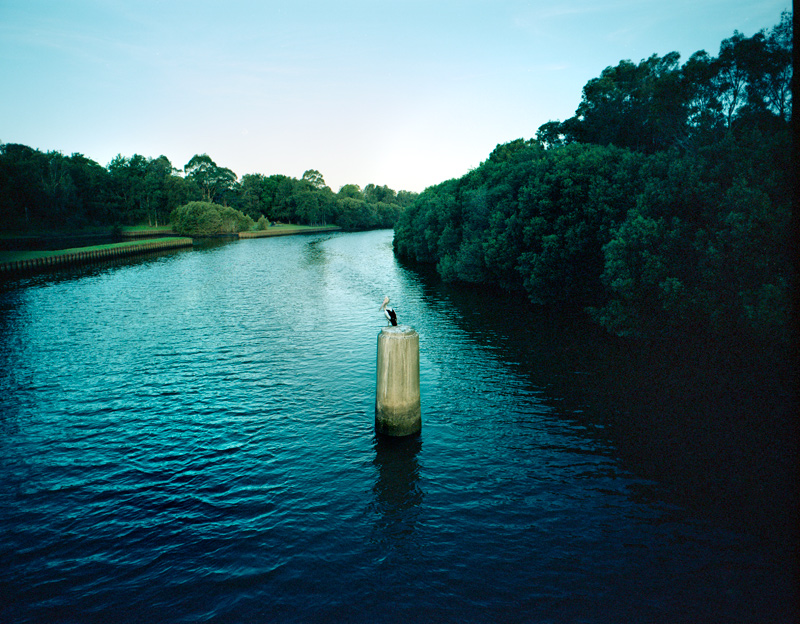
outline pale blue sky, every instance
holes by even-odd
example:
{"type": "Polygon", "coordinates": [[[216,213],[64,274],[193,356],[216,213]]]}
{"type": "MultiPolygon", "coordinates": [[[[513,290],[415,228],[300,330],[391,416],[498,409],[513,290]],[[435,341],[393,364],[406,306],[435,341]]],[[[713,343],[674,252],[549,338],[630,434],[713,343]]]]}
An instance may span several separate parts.
{"type": "Polygon", "coordinates": [[[283,174],[300,178],[306,169],[318,169],[335,192],[346,183],[387,185],[396,190],[417,190],[462,175],[485,160],[496,144],[534,136],[540,124],[573,116],[585,83],[624,58],[638,62],[654,53],[681,52],[681,63],[700,48],[716,56],[720,42],[738,30],[748,36],[778,23],[782,10],[791,9],[791,0],[671,0],[279,0],[0,0],[0,142],[21,143],[45,151],[80,152],[106,166],[115,155],[167,156],[176,167],[183,167],[194,154],[205,153],[240,176],[248,173],[283,174]]]}

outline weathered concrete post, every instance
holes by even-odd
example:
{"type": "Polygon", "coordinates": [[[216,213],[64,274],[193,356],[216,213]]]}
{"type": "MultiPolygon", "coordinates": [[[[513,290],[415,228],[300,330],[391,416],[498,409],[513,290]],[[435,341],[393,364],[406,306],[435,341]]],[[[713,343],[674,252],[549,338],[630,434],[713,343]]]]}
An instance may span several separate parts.
{"type": "Polygon", "coordinates": [[[419,432],[421,428],[421,414],[419,368],[419,335],[413,328],[404,325],[384,327],[378,336],[377,351],[377,376],[375,425],[377,433],[392,436],[404,436],[419,432]]]}

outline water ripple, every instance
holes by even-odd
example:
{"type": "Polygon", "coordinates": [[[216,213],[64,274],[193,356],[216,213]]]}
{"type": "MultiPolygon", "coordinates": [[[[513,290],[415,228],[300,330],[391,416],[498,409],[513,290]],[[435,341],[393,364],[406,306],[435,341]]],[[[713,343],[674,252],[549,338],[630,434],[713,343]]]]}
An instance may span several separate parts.
{"type": "Polygon", "coordinates": [[[505,349],[499,331],[470,331],[466,314],[394,261],[390,232],[248,240],[55,278],[20,282],[0,290],[0,557],[0,620],[17,622],[380,621],[499,621],[562,622],[791,621],[791,581],[756,539],[707,525],[661,499],[658,485],[627,473],[593,413],[604,407],[584,404],[556,389],[553,376],[532,379],[505,349]],[[398,441],[378,440],[373,433],[376,336],[383,323],[377,305],[390,293],[402,321],[412,324],[421,335],[422,436],[398,441]]]}

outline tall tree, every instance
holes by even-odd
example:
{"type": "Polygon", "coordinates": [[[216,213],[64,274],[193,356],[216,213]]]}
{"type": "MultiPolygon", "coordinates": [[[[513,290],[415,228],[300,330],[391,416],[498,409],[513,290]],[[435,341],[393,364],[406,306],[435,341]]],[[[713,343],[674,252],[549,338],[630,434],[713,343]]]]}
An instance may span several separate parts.
{"type": "Polygon", "coordinates": [[[69,224],[69,207],[74,206],[77,200],[76,188],[72,178],[66,157],[59,152],[52,151],[47,154],[48,163],[43,180],[44,192],[47,199],[48,218],[51,224],[62,226],[69,224]]]}
{"type": "Polygon", "coordinates": [[[147,165],[143,185],[143,204],[149,225],[163,225],[168,218],[170,212],[167,193],[168,179],[172,176],[173,168],[168,158],[163,155],[155,159],[150,160],[147,165]]]}
{"type": "Polygon", "coordinates": [[[376,204],[379,202],[390,203],[394,203],[396,199],[396,194],[394,190],[385,185],[380,186],[370,183],[364,188],[364,196],[367,202],[372,204],[376,204]]]}
{"type": "Polygon", "coordinates": [[[269,200],[266,179],[262,174],[245,174],[241,179],[238,185],[239,193],[239,209],[256,221],[260,216],[269,216],[269,200]]]}
{"type": "Polygon", "coordinates": [[[719,98],[719,91],[715,83],[715,75],[716,71],[714,59],[705,51],[699,51],[692,55],[682,68],[681,76],[687,95],[687,127],[690,134],[699,138],[706,144],[720,136],[719,130],[724,127],[724,120],[722,112],[722,105],[719,98]]]}
{"type": "Polygon", "coordinates": [[[18,144],[2,144],[0,148],[0,229],[26,229],[38,223],[44,213],[45,202],[44,181],[47,159],[44,154],[27,146],[18,144]]]}
{"type": "Polygon", "coordinates": [[[364,194],[359,186],[355,184],[346,184],[341,187],[338,193],[338,198],[342,199],[346,198],[350,198],[360,200],[364,200],[364,194]]]}
{"type": "Polygon", "coordinates": [[[751,68],[755,61],[754,56],[757,52],[759,42],[744,37],[742,33],[735,31],[733,36],[722,42],[719,54],[715,62],[715,78],[726,126],[730,128],[739,110],[745,106],[747,99],[747,89],[751,68]]]}
{"type": "Polygon", "coordinates": [[[209,202],[215,201],[218,195],[231,188],[237,180],[236,174],[229,169],[220,167],[206,154],[192,156],[191,160],[185,165],[184,170],[186,176],[195,181],[203,192],[204,199],[209,202]]]}
{"type": "Polygon", "coordinates": [[[792,102],[792,90],[791,86],[793,73],[792,58],[793,35],[792,14],[787,11],[782,13],[780,22],[768,33],[763,31],[752,38],[755,40],[747,65],[748,74],[748,104],[754,108],[768,111],[785,121],[790,121],[792,102]]]}
{"type": "MultiPolygon", "coordinates": [[[[650,152],[668,147],[680,136],[685,116],[685,98],[682,90],[678,67],[679,55],[676,51],[663,56],[653,55],[637,65],[628,60],[621,61],[617,66],[605,68],[599,78],[592,79],[584,87],[582,100],[576,111],[576,116],[564,124],[563,133],[569,135],[569,140],[631,148],[650,152]]],[[[557,144],[558,131],[547,123],[541,130],[544,139],[557,144]]]]}
{"type": "Polygon", "coordinates": [[[303,181],[307,183],[315,190],[320,190],[326,187],[324,179],[321,173],[316,170],[312,169],[304,172],[302,178],[303,181]]]}
{"type": "Polygon", "coordinates": [[[145,195],[145,177],[147,173],[148,161],[144,156],[135,153],[130,159],[118,154],[107,167],[111,177],[113,192],[116,198],[118,219],[121,223],[136,224],[146,218],[145,195]]]}

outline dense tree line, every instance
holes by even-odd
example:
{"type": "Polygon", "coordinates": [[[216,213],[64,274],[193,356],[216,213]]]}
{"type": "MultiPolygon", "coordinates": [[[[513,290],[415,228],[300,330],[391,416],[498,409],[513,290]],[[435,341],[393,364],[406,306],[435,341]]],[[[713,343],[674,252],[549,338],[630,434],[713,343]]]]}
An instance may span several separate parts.
{"type": "Polygon", "coordinates": [[[399,215],[415,198],[416,194],[371,184],[362,190],[358,185],[347,184],[334,194],[317,170],[307,170],[300,179],[282,175],[247,174],[240,179],[232,170],[218,165],[206,154],[196,155],[180,171],[164,156],[149,158],[136,154],[129,158],[118,155],[105,168],[81,154],[66,156],[57,151],[43,152],[21,144],[1,144],[0,149],[0,230],[20,232],[35,229],[72,229],[91,226],[136,225],[166,225],[175,209],[193,202],[213,203],[242,212],[255,222],[278,221],[300,224],[337,224],[348,230],[355,230],[393,227],[399,215]]]}
{"type": "Polygon", "coordinates": [[[435,264],[445,280],[498,284],[504,288],[524,290],[534,304],[583,311],[617,335],[662,336],[682,331],[786,341],[789,329],[791,271],[790,227],[793,180],[790,133],[791,99],[791,14],[785,13],[776,27],[747,38],[737,32],[722,43],[718,58],[699,51],[680,67],[678,53],[643,60],[638,66],[625,60],[587,83],[574,118],[541,126],[536,138],[497,146],[485,162],[462,177],[426,189],[397,222],[394,245],[399,257],[435,264]]]}

